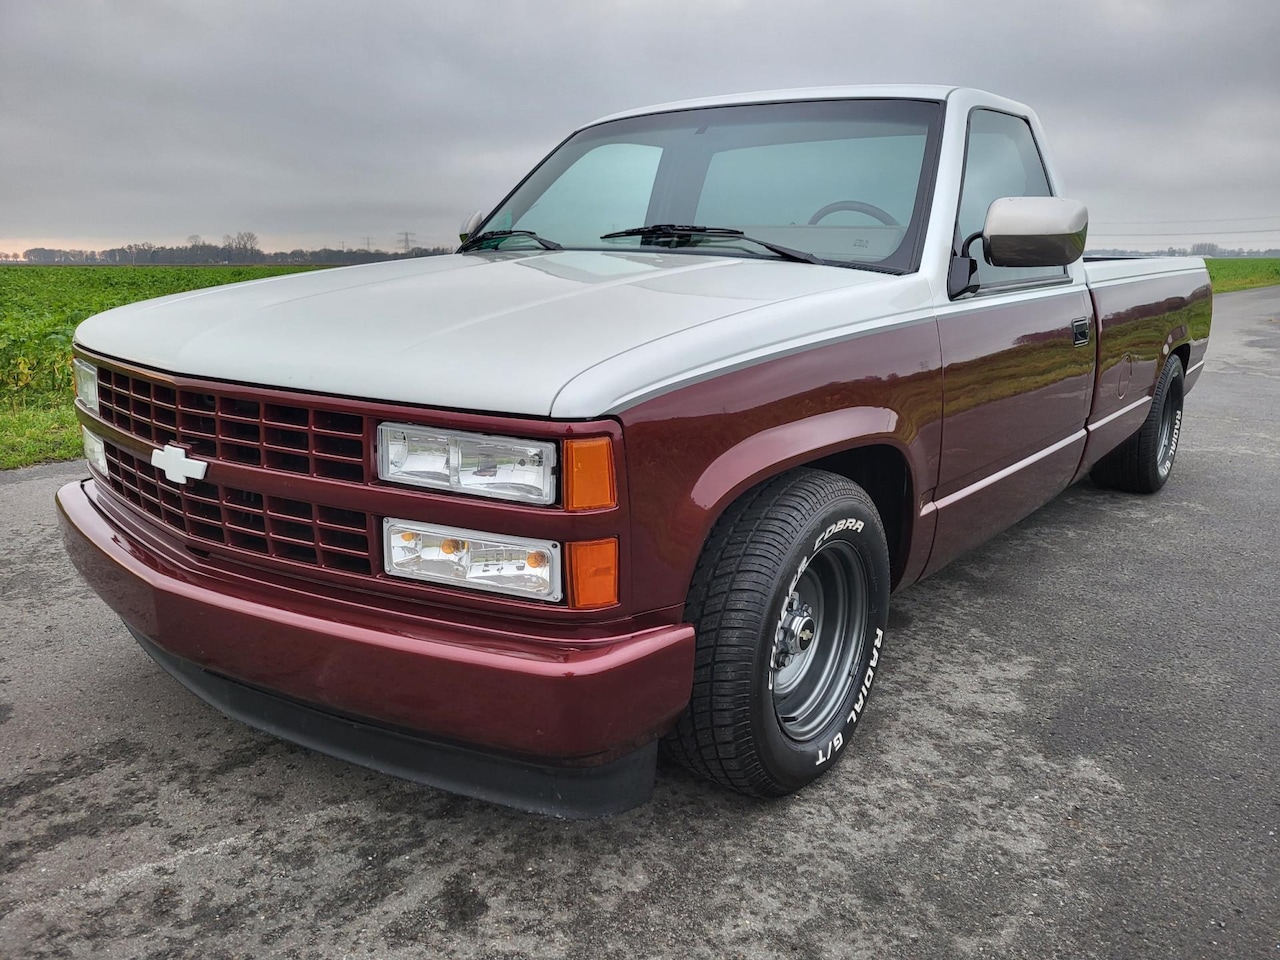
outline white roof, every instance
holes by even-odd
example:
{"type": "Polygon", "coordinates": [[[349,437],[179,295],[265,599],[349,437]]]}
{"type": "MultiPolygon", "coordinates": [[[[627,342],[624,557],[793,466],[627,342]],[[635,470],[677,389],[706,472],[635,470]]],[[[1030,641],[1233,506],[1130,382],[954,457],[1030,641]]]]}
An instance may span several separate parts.
{"type": "Polygon", "coordinates": [[[944,85],[902,84],[898,85],[852,85],[788,89],[726,95],[672,102],[628,110],[603,117],[585,126],[635,116],[706,107],[791,101],[845,99],[923,99],[944,101],[953,93],[964,88],[944,85]]]}

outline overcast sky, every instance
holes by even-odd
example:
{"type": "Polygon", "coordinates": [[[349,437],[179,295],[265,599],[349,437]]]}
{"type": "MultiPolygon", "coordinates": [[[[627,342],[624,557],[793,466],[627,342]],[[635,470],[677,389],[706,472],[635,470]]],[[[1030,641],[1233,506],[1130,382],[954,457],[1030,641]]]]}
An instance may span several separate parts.
{"type": "Polygon", "coordinates": [[[852,83],[927,82],[976,86],[1027,102],[1038,110],[1068,193],[1091,207],[1091,245],[1154,248],[1205,240],[1233,247],[1280,247],[1280,3],[1275,0],[1149,0],[802,2],[798,0],[488,0],[456,3],[181,0],[98,2],[0,0],[0,253],[38,245],[97,249],[143,241],[171,244],[253,230],[267,250],[330,245],[392,247],[404,230],[421,246],[455,243],[458,222],[473,208],[488,208],[572,128],[605,113],[667,100],[782,87],[852,83]]]}

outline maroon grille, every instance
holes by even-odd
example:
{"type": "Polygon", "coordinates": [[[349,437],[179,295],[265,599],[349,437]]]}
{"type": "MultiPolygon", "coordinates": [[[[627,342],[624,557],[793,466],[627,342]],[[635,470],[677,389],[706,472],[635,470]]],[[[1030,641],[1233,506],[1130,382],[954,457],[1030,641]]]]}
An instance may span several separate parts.
{"type": "Polygon", "coordinates": [[[262,555],[340,571],[368,574],[372,572],[367,514],[291,499],[260,494],[197,480],[178,487],[165,480],[151,464],[107,443],[108,481],[114,491],[151,516],[194,539],[230,546],[262,555]]]}
{"type": "Polygon", "coordinates": [[[215,391],[207,392],[181,389],[99,366],[99,396],[101,417],[122,431],[158,445],[173,443],[186,445],[195,456],[311,476],[359,482],[367,481],[364,417],[294,403],[286,404],[249,399],[215,391]]]}

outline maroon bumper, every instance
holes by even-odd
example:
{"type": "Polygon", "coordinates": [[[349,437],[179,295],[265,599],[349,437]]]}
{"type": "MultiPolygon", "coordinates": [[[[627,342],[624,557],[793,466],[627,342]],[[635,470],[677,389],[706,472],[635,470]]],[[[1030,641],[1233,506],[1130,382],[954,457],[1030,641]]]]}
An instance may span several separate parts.
{"type": "Polygon", "coordinates": [[[550,635],[482,629],[457,622],[382,612],[375,596],[362,603],[264,583],[247,573],[206,566],[140,524],[135,528],[113,515],[92,481],[65,485],[56,496],[67,550],[80,573],[129,626],[165,654],[217,676],[323,711],[424,737],[536,763],[580,768],[604,765],[650,744],[666,730],[688,701],[692,681],[693,628],[685,624],[589,641],[567,641],[550,635]]]}

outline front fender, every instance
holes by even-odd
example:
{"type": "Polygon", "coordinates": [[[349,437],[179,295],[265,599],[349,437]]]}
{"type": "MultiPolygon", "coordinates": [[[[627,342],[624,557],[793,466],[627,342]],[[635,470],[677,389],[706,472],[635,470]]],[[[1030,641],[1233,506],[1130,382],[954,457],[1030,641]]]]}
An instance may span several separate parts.
{"type": "MultiPolygon", "coordinates": [[[[796,466],[823,461],[823,466],[860,480],[848,451],[868,446],[887,452],[909,480],[893,492],[901,501],[903,485],[912,490],[894,522],[909,533],[913,557],[920,538],[911,530],[919,513],[918,497],[936,485],[941,440],[942,374],[937,326],[930,318],[788,355],[675,389],[620,413],[625,444],[632,529],[632,582],[636,602],[651,609],[682,605],[709,532],[728,505],[753,485],[796,466]]],[[[898,565],[907,583],[910,565],[898,565]]]]}

